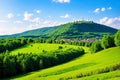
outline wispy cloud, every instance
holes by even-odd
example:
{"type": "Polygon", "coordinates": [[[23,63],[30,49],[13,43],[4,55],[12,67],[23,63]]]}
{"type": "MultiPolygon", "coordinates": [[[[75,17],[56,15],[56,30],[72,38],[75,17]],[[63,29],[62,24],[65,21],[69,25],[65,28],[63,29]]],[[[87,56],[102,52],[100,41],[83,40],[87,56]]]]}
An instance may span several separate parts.
{"type": "Polygon", "coordinates": [[[111,7],[106,8],[102,7],[103,8],[97,8],[92,12],[97,13],[104,12],[108,10],[111,10],[113,8],[111,7]]]}
{"type": "Polygon", "coordinates": [[[32,19],[33,15],[32,13],[25,12],[24,15],[24,20],[26,21],[30,21],[32,19]]]}
{"type": "Polygon", "coordinates": [[[41,10],[36,10],[36,13],[40,14],[41,12],[41,10]]]}
{"type": "Polygon", "coordinates": [[[71,0],[53,0],[54,2],[63,3],[70,3],[71,0]]]}
{"type": "Polygon", "coordinates": [[[22,24],[24,22],[20,21],[15,21],[12,23],[18,24],[22,24]]]}
{"type": "Polygon", "coordinates": [[[64,18],[70,18],[70,15],[69,14],[65,14],[65,15],[59,17],[64,18]]]}
{"type": "Polygon", "coordinates": [[[101,10],[103,13],[106,9],[107,8],[101,8],[101,10]]]}
{"type": "Polygon", "coordinates": [[[110,26],[111,26],[118,29],[120,28],[120,17],[109,18],[107,17],[103,17],[103,18],[99,20],[100,25],[101,24],[104,24],[110,26]]]}
{"type": "Polygon", "coordinates": [[[94,11],[94,13],[98,13],[100,10],[100,8],[96,8],[94,11]]]}
{"type": "Polygon", "coordinates": [[[42,26],[45,27],[54,26],[58,25],[63,24],[63,22],[55,21],[45,20],[47,21],[45,21],[39,25],[42,27],[42,26]]]}
{"type": "Polygon", "coordinates": [[[40,18],[36,17],[38,18],[34,18],[32,21],[31,19],[31,22],[40,23],[40,18]]]}
{"type": "Polygon", "coordinates": [[[12,13],[8,13],[7,16],[8,19],[10,19],[14,17],[14,14],[12,13]]]}
{"type": "Polygon", "coordinates": [[[109,7],[108,10],[111,10],[112,8],[113,7],[109,7]]]}

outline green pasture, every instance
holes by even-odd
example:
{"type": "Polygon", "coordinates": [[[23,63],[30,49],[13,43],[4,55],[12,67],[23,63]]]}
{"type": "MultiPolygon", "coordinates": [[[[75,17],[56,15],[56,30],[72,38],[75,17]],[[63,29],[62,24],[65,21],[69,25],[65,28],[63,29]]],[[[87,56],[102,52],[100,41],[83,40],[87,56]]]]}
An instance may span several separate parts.
{"type": "MultiPolygon", "coordinates": [[[[13,80],[63,80],[73,78],[70,80],[74,79],[73,80],[75,79],[80,80],[78,79],[87,80],[94,80],[98,78],[99,79],[100,77],[100,80],[108,79],[112,80],[112,78],[116,80],[117,80],[118,77],[120,80],[120,71],[118,70],[106,73],[96,74],[90,76],[79,78],[76,77],[79,76],[81,74],[91,73],[91,72],[95,73],[99,70],[103,69],[108,66],[111,66],[117,63],[120,63],[120,48],[118,47],[113,47],[115,48],[110,48],[93,54],[89,53],[86,54],[71,61],[60,65],[45,69],[37,71],[32,72],[27,74],[20,75],[10,79],[13,80]],[[107,77],[109,78],[106,78],[107,77]]],[[[87,50],[88,53],[88,50],[86,47],[85,50],[87,50]]],[[[21,50],[23,49],[25,48],[21,48],[21,50]]],[[[39,45],[34,44],[37,46],[39,45]]],[[[30,47],[30,46],[31,45],[27,46],[30,47]]],[[[48,45],[47,43],[46,45],[48,45]]],[[[54,43],[53,45],[55,45],[54,43]]],[[[20,50],[19,48],[18,50],[20,50]]],[[[16,49],[15,51],[17,51],[16,49]]]]}
{"type": "MultiPolygon", "coordinates": [[[[62,50],[65,50],[71,48],[77,49],[78,48],[82,48],[79,46],[70,45],[64,44],[54,44],[40,43],[37,43],[33,44],[28,44],[18,49],[16,49],[10,52],[13,54],[24,53],[42,53],[43,51],[46,52],[44,51],[51,52],[49,51],[61,50],[59,48],[61,45],[62,47],[61,51],[62,50]]],[[[85,47],[81,47],[84,49],[86,49],[86,51],[89,51],[89,48],[85,47]]]]}

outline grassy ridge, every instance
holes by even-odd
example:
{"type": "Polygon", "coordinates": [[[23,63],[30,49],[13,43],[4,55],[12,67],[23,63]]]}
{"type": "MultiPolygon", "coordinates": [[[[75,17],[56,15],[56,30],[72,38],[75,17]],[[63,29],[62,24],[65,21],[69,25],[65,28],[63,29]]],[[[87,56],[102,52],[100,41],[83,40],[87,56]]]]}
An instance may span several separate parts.
{"type": "MultiPolygon", "coordinates": [[[[71,78],[73,79],[78,78],[76,77],[82,73],[88,72],[103,68],[109,66],[116,64],[114,63],[118,63],[120,62],[120,58],[119,58],[120,56],[119,51],[120,53],[120,49],[119,47],[115,47],[113,48],[107,49],[102,51],[95,54],[88,54],[90,53],[83,55],[83,56],[76,59],[70,62],[60,65],[50,68],[34,72],[30,73],[28,74],[30,75],[24,75],[14,78],[14,80],[25,80],[29,79],[33,80],[31,79],[38,80],[51,80],[66,79],[71,78]]],[[[114,71],[116,72],[112,72],[118,74],[119,76],[119,71],[114,71]]],[[[114,74],[113,77],[111,74],[111,78],[114,78],[114,74]]],[[[88,76],[88,80],[92,78],[91,77],[89,78],[88,76]]],[[[104,77],[106,75],[100,75],[104,77]]],[[[96,78],[98,77],[96,76],[95,76],[96,78]]],[[[103,73],[106,74],[108,73],[103,73]]],[[[99,78],[99,75],[98,76],[99,78]]]]}

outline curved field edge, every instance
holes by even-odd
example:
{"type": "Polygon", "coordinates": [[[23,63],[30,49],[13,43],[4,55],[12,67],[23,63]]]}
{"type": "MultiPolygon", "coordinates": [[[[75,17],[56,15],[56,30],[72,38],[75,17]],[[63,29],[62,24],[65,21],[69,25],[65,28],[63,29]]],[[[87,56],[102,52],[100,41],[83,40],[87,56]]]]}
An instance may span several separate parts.
{"type": "Polygon", "coordinates": [[[82,72],[86,72],[101,68],[102,67],[104,67],[112,65],[116,63],[119,63],[120,62],[120,58],[119,58],[120,56],[119,51],[120,53],[120,48],[118,47],[113,47],[115,48],[110,48],[102,51],[95,54],[89,54],[91,53],[86,54],[81,57],[78,58],[74,60],[61,65],[60,65],[50,68],[38,71],[33,72],[28,74],[29,75],[24,75],[16,77],[17,78],[12,78],[12,80],[23,80],[27,79],[26,80],[30,79],[33,80],[31,79],[35,80],[37,79],[40,80],[38,79],[43,80],[57,80],[63,78],[67,78],[71,77],[74,78],[74,77],[82,72]],[[85,67],[85,66],[80,67],[80,65],[85,65],[83,64],[87,65],[87,64],[89,65],[85,67]],[[78,66],[79,68],[76,67],[75,69],[75,66],[78,66]],[[71,70],[66,69],[68,68],[71,70]]]}
{"type": "Polygon", "coordinates": [[[41,43],[34,43],[32,44],[28,44],[20,48],[16,49],[12,51],[11,50],[11,54],[25,53],[35,53],[36,54],[44,52],[42,51],[46,52],[44,51],[50,52],[51,51],[60,50],[59,47],[63,47],[60,49],[64,51],[70,48],[76,49],[81,48],[85,49],[86,53],[87,51],[88,53],[89,49],[88,47],[84,47],[72,45],[64,44],[55,44],[41,43]]]}

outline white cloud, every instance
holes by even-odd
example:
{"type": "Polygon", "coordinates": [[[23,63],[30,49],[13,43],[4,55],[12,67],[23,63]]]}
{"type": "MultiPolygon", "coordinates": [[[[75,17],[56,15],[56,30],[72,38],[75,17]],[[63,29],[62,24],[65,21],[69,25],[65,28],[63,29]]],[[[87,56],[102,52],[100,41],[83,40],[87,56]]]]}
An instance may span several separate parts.
{"type": "Polygon", "coordinates": [[[69,14],[65,14],[65,15],[59,17],[64,18],[70,18],[70,15],[69,14]]]}
{"type": "Polygon", "coordinates": [[[102,7],[104,8],[96,8],[93,12],[95,13],[104,12],[108,10],[111,10],[113,8],[111,7],[106,8],[102,7]]]}
{"type": "Polygon", "coordinates": [[[18,24],[22,24],[24,22],[20,21],[15,21],[12,23],[18,24]]]}
{"type": "Polygon", "coordinates": [[[116,17],[112,18],[105,17],[101,19],[100,18],[99,23],[102,24],[107,25],[115,28],[120,29],[120,17],[116,17]]]}
{"type": "Polygon", "coordinates": [[[27,30],[26,27],[19,27],[19,30],[18,27],[16,27],[4,26],[5,27],[0,27],[0,35],[8,35],[18,33],[22,32],[27,30]]]}
{"type": "Polygon", "coordinates": [[[44,21],[43,24],[47,25],[51,23],[51,21],[44,21]]]}
{"type": "Polygon", "coordinates": [[[37,12],[38,14],[42,12],[40,10],[36,10],[36,14],[37,12]]]}
{"type": "Polygon", "coordinates": [[[101,8],[101,10],[103,13],[106,9],[107,8],[101,8]]]}
{"type": "Polygon", "coordinates": [[[101,8],[96,8],[94,11],[94,13],[99,13],[100,9],[101,8]]]}
{"type": "Polygon", "coordinates": [[[108,17],[105,17],[99,20],[101,21],[98,22],[102,23],[105,23],[107,21],[108,17]]]}
{"type": "Polygon", "coordinates": [[[13,13],[8,13],[7,18],[11,19],[12,18],[14,17],[13,13]]]}
{"type": "Polygon", "coordinates": [[[70,3],[70,0],[53,0],[54,2],[65,3],[70,3]]]}
{"type": "Polygon", "coordinates": [[[33,15],[34,14],[30,13],[25,12],[24,15],[24,20],[26,21],[30,21],[32,19],[33,15]]]}
{"type": "Polygon", "coordinates": [[[36,17],[38,18],[34,18],[33,20],[30,21],[32,22],[39,23],[40,22],[40,18],[36,17]]]}
{"type": "Polygon", "coordinates": [[[112,8],[113,7],[109,7],[108,10],[111,10],[112,8]]]}
{"type": "Polygon", "coordinates": [[[38,24],[39,23],[33,24],[31,24],[27,26],[27,30],[30,30],[40,28],[47,27],[54,26],[62,24],[61,22],[55,21],[51,21],[48,20],[44,21],[38,24]]]}

